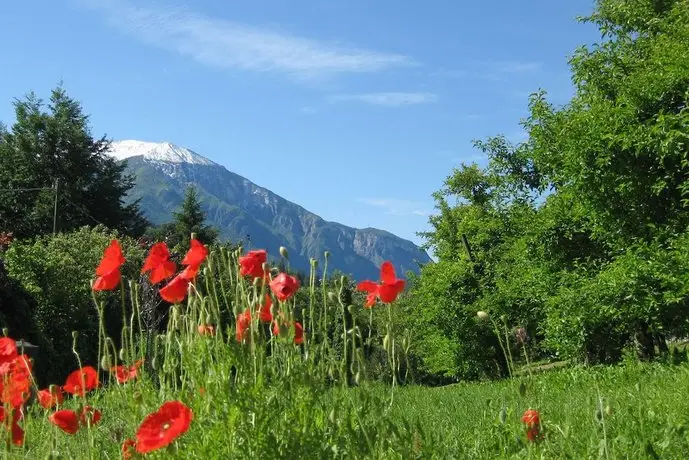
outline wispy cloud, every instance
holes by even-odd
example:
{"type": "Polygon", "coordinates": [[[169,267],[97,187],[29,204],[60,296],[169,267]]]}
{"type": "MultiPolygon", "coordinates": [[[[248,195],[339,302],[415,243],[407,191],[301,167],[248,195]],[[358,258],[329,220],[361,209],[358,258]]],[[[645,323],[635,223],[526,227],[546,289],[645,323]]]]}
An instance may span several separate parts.
{"type": "Polygon", "coordinates": [[[529,74],[538,72],[543,69],[543,63],[535,61],[517,60],[511,61],[477,61],[469,63],[466,68],[458,69],[438,69],[430,75],[437,77],[454,79],[457,78],[471,78],[484,80],[501,81],[518,74],[529,74]]]}
{"type": "Polygon", "coordinates": [[[421,104],[430,103],[437,101],[437,97],[435,94],[426,92],[380,92],[378,93],[348,94],[331,95],[326,99],[330,102],[356,101],[374,105],[389,107],[398,107],[421,104]]]}
{"type": "Polygon", "coordinates": [[[400,54],[380,52],[324,42],[264,28],[205,16],[183,8],[163,7],[147,7],[124,0],[72,0],[80,5],[102,13],[110,25],[150,45],[176,52],[209,66],[226,69],[238,69],[261,72],[273,71],[285,73],[299,79],[321,78],[344,73],[378,72],[392,67],[418,65],[410,57],[400,54]]]}
{"type": "Polygon", "coordinates": [[[410,200],[393,199],[385,198],[361,198],[356,201],[371,206],[384,209],[386,214],[401,216],[406,216],[413,215],[425,217],[430,215],[430,211],[426,210],[425,204],[421,202],[410,200]]]}

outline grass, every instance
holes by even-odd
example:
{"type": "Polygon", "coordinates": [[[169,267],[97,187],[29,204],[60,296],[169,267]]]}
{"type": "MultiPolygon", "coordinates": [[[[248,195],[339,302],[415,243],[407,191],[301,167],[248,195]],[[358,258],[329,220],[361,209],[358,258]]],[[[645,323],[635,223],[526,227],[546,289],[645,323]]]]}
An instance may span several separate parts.
{"type": "MultiPolygon", "coordinates": [[[[270,287],[238,275],[239,251],[209,254],[206,278],[195,286],[183,302],[172,307],[167,331],[157,336],[148,355],[137,322],[138,307],[123,312],[129,320],[123,332],[125,347],[118,351],[111,347],[112,341],[103,335],[99,339],[102,386],[81,397],[67,397],[61,407],[44,408],[30,402],[23,407],[24,444],[12,446],[5,430],[0,430],[4,458],[122,459],[121,445],[135,436],[143,420],[167,401],[180,401],[191,409],[194,420],[170,444],[143,455],[147,458],[220,459],[365,458],[550,458],[583,459],[654,458],[673,459],[689,458],[689,399],[689,365],[642,364],[631,362],[619,367],[559,367],[529,376],[519,375],[513,380],[460,384],[439,388],[388,385],[362,380],[358,387],[349,387],[344,355],[350,356],[354,373],[364,364],[360,346],[352,338],[356,331],[347,332],[338,346],[327,333],[329,321],[351,308],[342,302],[343,281],[334,284],[335,295],[321,295],[323,304],[309,304],[310,311],[298,309],[294,298],[274,302],[271,315],[283,322],[277,333],[257,315],[270,287]],[[57,410],[79,410],[87,404],[103,414],[98,425],[85,425],[74,434],[65,433],[48,419],[57,410]],[[145,356],[152,357],[146,364],[153,369],[125,383],[118,383],[108,369],[120,359],[128,365],[145,356]],[[539,410],[544,437],[540,442],[528,442],[521,416],[527,408],[539,410]],[[249,308],[254,320],[245,325],[245,340],[235,338],[236,322],[223,320],[229,308],[234,318],[249,308]],[[288,325],[297,320],[314,326],[299,344],[295,329],[288,325]],[[206,336],[198,331],[201,324],[214,324],[217,332],[206,336]]],[[[398,363],[404,358],[390,326],[383,343],[390,363],[398,363]]],[[[316,288],[313,276],[306,287],[312,296],[316,288]]],[[[379,306],[386,309],[392,321],[394,308],[379,306]]]]}

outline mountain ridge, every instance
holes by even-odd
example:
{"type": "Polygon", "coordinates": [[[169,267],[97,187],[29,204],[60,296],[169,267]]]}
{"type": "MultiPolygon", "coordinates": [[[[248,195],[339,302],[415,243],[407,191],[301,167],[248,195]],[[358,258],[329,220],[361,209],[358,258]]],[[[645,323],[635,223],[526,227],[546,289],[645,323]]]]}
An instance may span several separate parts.
{"type": "Polygon", "coordinates": [[[332,221],[328,221],[298,204],[290,201],[190,149],[167,142],[156,143],[133,140],[112,142],[109,154],[119,160],[127,160],[127,171],[135,176],[135,187],[128,193],[128,201],[140,199],[142,211],[153,224],[168,222],[183,199],[184,190],[191,183],[197,188],[208,223],[218,228],[221,239],[234,241],[249,240],[251,247],[267,248],[270,253],[277,253],[278,246],[286,246],[290,254],[290,265],[308,272],[311,257],[322,260],[325,250],[330,251],[329,271],[334,268],[357,279],[378,279],[378,268],[384,260],[391,260],[401,277],[408,271],[418,272],[419,266],[432,261],[427,253],[411,242],[385,230],[370,227],[358,228],[332,221]]]}

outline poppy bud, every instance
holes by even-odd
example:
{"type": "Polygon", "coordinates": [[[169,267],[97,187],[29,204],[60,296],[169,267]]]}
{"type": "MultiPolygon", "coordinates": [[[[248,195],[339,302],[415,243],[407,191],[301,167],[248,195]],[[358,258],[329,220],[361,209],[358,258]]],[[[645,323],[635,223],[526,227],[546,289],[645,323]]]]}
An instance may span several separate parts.
{"type": "Polygon", "coordinates": [[[155,357],[153,357],[151,363],[151,367],[155,370],[159,369],[158,368],[157,362],[157,358],[155,357]]]}
{"type": "Polygon", "coordinates": [[[389,336],[389,334],[386,334],[383,340],[383,346],[386,351],[389,351],[390,347],[389,336]]]}
{"type": "Polygon", "coordinates": [[[356,386],[357,385],[359,385],[360,379],[360,373],[358,370],[354,378],[356,386]]]}
{"type": "Polygon", "coordinates": [[[355,314],[356,310],[354,306],[353,305],[349,305],[348,308],[348,312],[353,315],[355,314]]]}
{"type": "Polygon", "coordinates": [[[489,319],[489,315],[487,312],[483,311],[479,311],[477,312],[477,316],[480,320],[484,321],[489,319]]]}
{"type": "Polygon", "coordinates": [[[311,266],[315,267],[314,268],[318,266],[318,260],[314,258],[311,258],[310,261],[311,266]]]}
{"type": "Polygon", "coordinates": [[[266,273],[270,271],[270,268],[267,262],[263,262],[262,265],[263,272],[266,273]]]}
{"type": "Polygon", "coordinates": [[[503,314],[503,315],[500,316],[500,320],[504,323],[508,322],[507,321],[507,316],[503,314]]]}
{"type": "Polygon", "coordinates": [[[335,408],[334,408],[330,411],[329,416],[329,421],[334,424],[335,422],[335,418],[336,414],[335,412],[335,408]]]}
{"type": "Polygon", "coordinates": [[[119,352],[119,358],[121,362],[124,362],[125,360],[126,355],[125,350],[123,347],[119,352]]]}
{"type": "Polygon", "coordinates": [[[279,252],[282,257],[286,259],[290,258],[289,257],[287,249],[283,246],[282,245],[279,249],[279,252]]]}
{"type": "Polygon", "coordinates": [[[324,252],[324,256],[326,260],[330,257],[330,251],[325,250],[327,251],[324,252]]]}
{"type": "Polygon", "coordinates": [[[7,337],[9,334],[9,329],[6,327],[2,329],[3,336],[7,337]]]}
{"type": "Polygon", "coordinates": [[[332,291],[328,291],[327,295],[329,300],[332,302],[334,302],[338,299],[337,298],[336,294],[332,291]]]}
{"type": "Polygon", "coordinates": [[[112,365],[110,358],[107,354],[104,354],[101,359],[100,364],[101,368],[105,371],[109,371],[111,369],[112,365]]]}
{"type": "Polygon", "coordinates": [[[78,331],[74,330],[72,332],[72,337],[74,341],[76,341],[78,337],[78,331]]]}
{"type": "Polygon", "coordinates": [[[141,392],[139,391],[135,391],[132,396],[132,398],[134,402],[139,403],[143,400],[143,396],[141,392]]]}

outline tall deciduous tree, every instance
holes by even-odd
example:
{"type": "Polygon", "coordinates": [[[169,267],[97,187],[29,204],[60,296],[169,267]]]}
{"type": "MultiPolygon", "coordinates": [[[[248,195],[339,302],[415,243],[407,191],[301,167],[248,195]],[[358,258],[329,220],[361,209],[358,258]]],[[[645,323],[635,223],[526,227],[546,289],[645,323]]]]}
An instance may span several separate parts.
{"type": "Polygon", "coordinates": [[[134,185],[133,178],[124,173],[125,166],[106,154],[110,143],[105,137],[98,139],[92,137],[88,116],[83,113],[80,103],[69,96],[61,85],[52,91],[48,107],[33,92],[14,102],[16,120],[7,132],[0,136],[0,214],[0,230],[13,231],[16,237],[35,236],[53,231],[55,215],[57,230],[64,231],[100,223],[129,235],[138,236],[145,230],[147,223],[140,213],[138,203],[124,204],[125,195],[134,185]],[[55,190],[31,190],[52,187],[57,183],[57,212],[55,212],[55,190]]]}

